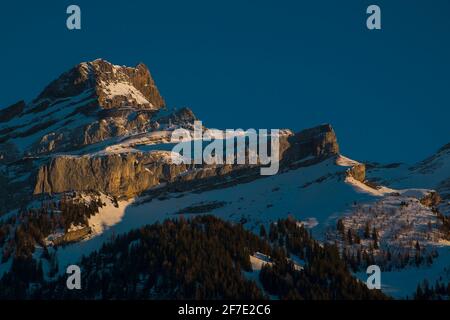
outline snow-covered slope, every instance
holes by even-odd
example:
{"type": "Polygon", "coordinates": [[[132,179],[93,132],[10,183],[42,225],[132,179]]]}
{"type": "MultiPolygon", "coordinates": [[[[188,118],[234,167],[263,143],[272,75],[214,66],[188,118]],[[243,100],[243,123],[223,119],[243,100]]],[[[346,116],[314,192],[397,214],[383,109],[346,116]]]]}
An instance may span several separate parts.
{"type": "MultiPolygon", "coordinates": [[[[423,188],[436,190],[442,199],[437,209],[446,216],[450,216],[450,143],[441,148],[432,156],[414,165],[403,164],[377,165],[367,170],[367,176],[369,180],[395,188],[423,188]]],[[[444,239],[437,239],[434,243],[433,250],[437,251],[438,257],[434,259],[432,265],[417,267],[419,268],[409,267],[384,273],[383,276],[386,292],[397,297],[411,296],[417,287],[417,283],[426,279],[429,283],[433,283],[437,280],[444,281],[450,281],[450,243],[444,239]]],[[[431,212],[420,214],[421,210],[427,209],[416,203],[421,209],[416,210],[403,206],[402,210],[406,210],[410,213],[408,224],[415,222],[419,227],[409,231],[404,235],[405,239],[420,241],[424,244],[435,235],[436,229],[429,230],[429,224],[433,225],[437,215],[431,212]],[[414,233],[421,229],[426,231],[422,235],[414,233]],[[423,219],[421,222],[414,219],[423,219]]],[[[409,215],[401,214],[397,218],[387,217],[387,221],[391,220],[391,227],[384,230],[389,234],[389,229],[400,227],[409,215]]]]}
{"type": "Polygon", "coordinates": [[[441,210],[450,215],[450,143],[441,148],[432,156],[414,165],[401,164],[382,166],[384,165],[378,165],[370,169],[367,174],[369,179],[394,188],[420,188],[433,189],[438,191],[443,200],[441,206],[441,210]]]}
{"type": "MultiPolygon", "coordinates": [[[[116,223],[109,223],[106,228],[98,230],[96,235],[87,240],[59,249],[57,255],[63,265],[76,262],[81,256],[99,248],[102,244],[113,236],[139,227],[169,218],[177,218],[180,214],[188,218],[196,214],[213,214],[224,219],[244,224],[246,228],[258,232],[260,224],[266,225],[278,219],[293,215],[298,221],[315,222],[304,224],[312,230],[314,236],[325,241],[329,231],[335,229],[337,219],[346,216],[361,213],[362,207],[372,213],[371,208],[382,208],[381,212],[387,215],[387,220],[379,220],[387,223],[386,228],[381,228],[380,242],[384,245],[390,245],[392,227],[401,227],[402,221],[408,220],[408,226],[416,233],[424,234],[429,219],[435,219],[430,209],[418,204],[421,210],[414,210],[414,204],[410,208],[410,218],[402,214],[403,201],[418,203],[419,199],[430,192],[426,190],[396,190],[382,187],[374,188],[354,179],[348,175],[348,169],[358,163],[345,157],[338,156],[310,166],[306,166],[284,172],[274,176],[262,178],[253,181],[205,191],[194,190],[183,192],[169,192],[161,194],[157,197],[145,196],[135,198],[132,202],[120,205],[120,214],[113,213],[114,217],[120,216],[116,223]],[[388,215],[391,211],[400,215],[388,215]]],[[[443,260],[449,255],[442,249],[447,244],[437,237],[429,240],[429,244],[441,249],[443,260]]],[[[390,288],[394,287],[398,296],[410,294],[409,286],[404,288],[398,283],[390,283],[390,288]]],[[[103,209],[98,215],[93,217],[90,221],[115,220],[101,217],[112,213],[103,209]]],[[[438,267],[434,269],[430,267],[429,272],[435,276],[444,271],[438,267]]],[[[442,266],[441,258],[437,258],[435,266],[442,266]]],[[[413,281],[420,281],[424,279],[419,277],[413,281]]],[[[364,217],[360,215],[362,222],[364,217]]]]}

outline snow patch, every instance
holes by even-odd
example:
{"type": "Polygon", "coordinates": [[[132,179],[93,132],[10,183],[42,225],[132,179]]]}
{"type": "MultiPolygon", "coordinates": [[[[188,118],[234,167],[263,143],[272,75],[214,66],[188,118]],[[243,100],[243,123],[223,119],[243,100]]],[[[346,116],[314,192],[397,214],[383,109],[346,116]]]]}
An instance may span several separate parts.
{"type": "Polygon", "coordinates": [[[336,160],[336,164],[340,166],[348,167],[352,167],[356,165],[360,164],[360,163],[356,161],[346,157],[342,155],[339,155],[336,160]]]}
{"type": "Polygon", "coordinates": [[[92,236],[96,236],[103,233],[106,230],[122,221],[125,211],[126,207],[134,201],[132,200],[115,202],[112,198],[102,194],[101,199],[102,203],[107,205],[99,208],[99,212],[95,215],[90,217],[88,220],[88,224],[91,228],[92,236]]]}
{"type": "Polygon", "coordinates": [[[355,191],[362,193],[366,193],[371,195],[374,196],[380,197],[388,194],[398,192],[397,190],[385,187],[375,188],[373,188],[358,180],[357,180],[351,176],[347,176],[345,180],[346,183],[354,187],[355,191]]]}
{"type": "Polygon", "coordinates": [[[131,100],[141,105],[146,104],[151,105],[149,106],[154,107],[145,97],[140,91],[130,84],[123,82],[116,82],[108,83],[102,82],[101,84],[107,94],[107,98],[112,100],[117,96],[121,96],[126,97],[131,100]]]}

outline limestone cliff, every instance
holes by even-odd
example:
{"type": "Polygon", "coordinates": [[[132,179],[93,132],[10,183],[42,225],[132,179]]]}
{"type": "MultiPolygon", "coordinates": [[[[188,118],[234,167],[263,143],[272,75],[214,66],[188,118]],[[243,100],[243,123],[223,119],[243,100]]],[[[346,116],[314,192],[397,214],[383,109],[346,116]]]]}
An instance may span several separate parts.
{"type": "Polygon", "coordinates": [[[53,158],[49,164],[40,167],[37,176],[34,190],[34,194],[49,193],[59,193],[69,191],[98,191],[117,196],[131,197],[162,182],[172,181],[179,173],[186,171],[186,165],[175,165],[161,161],[158,157],[158,155],[146,153],[128,153],[126,154],[117,154],[95,157],[84,156],[80,157],[71,157],[63,156],[53,158]]]}
{"type": "Polygon", "coordinates": [[[327,124],[303,130],[287,138],[287,142],[282,140],[280,144],[281,146],[280,151],[284,160],[290,162],[306,158],[321,159],[336,155],[339,153],[339,147],[336,135],[331,125],[327,124]]]}
{"type": "MultiPolygon", "coordinates": [[[[50,193],[59,193],[69,191],[87,191],[92,190],[99,191],[116,196],[124,196],[129,197],[134,196],[162,182],[183,182],[227,175],[241,170],[248,166],[242,165],[205,165],[192,171],[193,165],[188,164],[176,165],[164,160],[161,152],[131,152],[119,154],[111,154],[99,156],[56,156],[47,164],[40,167],[37,175],[34,194],[50,193]]],[[[326,158],[336,155],[339,149],[334,132],[331,126],[328,125],[306,130],[291,136],[282,136],[280,143],[280,157],[283,165],[288,165],[299,160],[306,159],[313,161],[320,161],[326,158]]]]}

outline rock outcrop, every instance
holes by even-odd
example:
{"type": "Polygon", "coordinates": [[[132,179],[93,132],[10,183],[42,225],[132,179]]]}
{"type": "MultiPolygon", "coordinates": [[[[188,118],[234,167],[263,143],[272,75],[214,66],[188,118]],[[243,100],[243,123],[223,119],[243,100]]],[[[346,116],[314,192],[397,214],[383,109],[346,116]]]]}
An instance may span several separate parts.
{"type": "MultiPolygon", "coordinates": [[[[250,167],[245,165],[205,165],[195,170],[189,170],[195,168],[190,164],[174,165],[164,157],[164,152],[133,153],[113,154],[93,157],[87,156],[76,157],[72,156],[61,156],[52,158],[49,164],[41,166],[38,173],[34,190],[34,194],[50,193],[58,193],[70,191],[85,191],[94,190],[117,196],[132,197],[162,182],[176,183],[180,182],[185,183],[194,180],[202,180],[217,176],[226,176],[238,171],[248,175],[250,173],[242,169],[250,167]]],[[[327,125],[305,130],[293,136],[283,136],[280,145],[281,161],[287,165],[306,158],[310,161],[317,162],[337,154],[338,148],[335,134],[331,126],[327,125]]],[[[259,171],[254,172],[259,175],[259,171]]]]}
{"type": "Polygon", "coordinates": [[[280,146],[281,158],[286,162],[291,162],[307,158],[318,159],[324,159],[339,154],[339,144],[338,146],[336,135],[331,125],[325,124],[312,128],[303,130],[293,135],[288,137],[280,142],[280,146]]]}
{"type": "Polygon", "coordinates": [[[350,176],[359,181],[364,183],[366,179],[366,166],[362,162],[351,167],[347,172],[350,176]]]}
{"type": "Polygon", "coordinates": [[[90,227],[86,227],[73,231],[71,231],[67,232],[63,235],[57,238],[52,241],[53,245],[61,245],[68,244],[68,243],[80,241],[89,235],[92,231],[90,227]]]}
{"type": "Polygon", "coordinates": [[[63,156],[53,158],[49,164],[40,167],[37,176],[34,190],[34,194],[48,193],[47,194],[71,191],[97,191],[106,193],[115,196],[121,196],[130,197],[135,195],[162,182],[171,181],[182,172],[186,171],[186,165],[174,165],[161,160],[158,154],[148,153],[128,153],[126,154],[117,154],[95,157],[84,156],[80,157],[71,157],[63,156]]]}
{"type": "Polygon", "coordinates": [[[420,199],[421,204],[428,207],[437,207],[441,201],[441,199],[440,195],[436,192],[431,192],[427,194],[427,195],[420,199]]]}
{"type": "Polygon", "coordinates": [[[193,125],[194,121],[198,120],[192,110],[186,107],[185,107],[178,110],[176,110],[168,115],[162,116],[158,118],[157,117],[157,122],[161,124],[163,124],[185,126],[193,125]]]}

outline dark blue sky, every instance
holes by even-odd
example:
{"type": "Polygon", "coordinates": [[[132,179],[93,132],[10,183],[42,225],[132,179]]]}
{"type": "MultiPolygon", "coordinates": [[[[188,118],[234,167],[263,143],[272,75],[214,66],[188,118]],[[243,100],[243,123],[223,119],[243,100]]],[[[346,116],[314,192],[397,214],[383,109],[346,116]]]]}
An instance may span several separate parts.
{"type": "Polygon", "coordinates": [[[2,1],[0,8],[0,57],[2,72],[0,79],[0,106],[4,107],[20,99],[31,100],[50,81],[77,63],[102,57],[116,64],[135,65],[141,61],[147,64],[168,104],[172,106],[190,106],[208,127],[231,128],[291,128],[296,130],[328,122],[335,127],[343,153],[358,160],[389,161],[414,161],[422,159],[450,140],[450,0],[370,0],[316,0],[300,1],[274,0],[110,1],[58,1],[42,0],[38,1],[2,1]],[[65,28],[66,8],[70,4],[79,4],[82,11],[82,31],[70,31],[65,28]],[[382,10],[382,31],[370,31],[365,28],[366,9],[369,4],[378,4],[382,10]]]}

